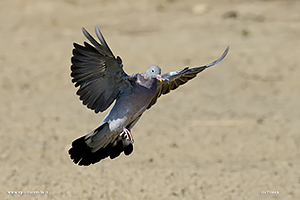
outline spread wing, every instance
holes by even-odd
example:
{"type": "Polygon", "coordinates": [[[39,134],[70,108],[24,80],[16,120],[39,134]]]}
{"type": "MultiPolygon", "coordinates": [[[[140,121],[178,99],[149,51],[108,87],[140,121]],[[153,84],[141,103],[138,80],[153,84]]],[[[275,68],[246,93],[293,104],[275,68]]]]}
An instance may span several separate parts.
{"type": "Polygon", "coordinates": [[[155,96],[152,100],[147,108],[148,109],[153,105],[155,104],[157,100],[162,94],[166,94],[184,84],[190,80],[197,76],[197,74],[201,72],[205,69],[207,68],[215,65],[222,61],[226,56],[229,50],[228,46],[222,55],[219,59],[211,63],[201,67],[191,68],[186,67],[184,69],[172,72],[166,73],[162,75],[161,76],[162,81],[158,83],[157,91],[155,96]]]}
{"type": "Polygon", "coordinates": [[[83,28],[83,33],[90,42],[91,44],[84,42],[84,46],[74,43],[73,56],[71,60],[72,64],[71,69],[71,77],[73,77],[72,82],[75,83],[75,87],[80,86],[76,94],[80,96],[80,100],[89,108],[95,111],[95,113],[102,112],[106,110],[118,96],[120,94],[129,87],[131,87],[128,80],[128,76],[123,70],[123,65],[120,57],[115,58],[115,57],[105,41],[98,27],[96,25],[95,31],[100,43],[99,43],[83,28]]]}

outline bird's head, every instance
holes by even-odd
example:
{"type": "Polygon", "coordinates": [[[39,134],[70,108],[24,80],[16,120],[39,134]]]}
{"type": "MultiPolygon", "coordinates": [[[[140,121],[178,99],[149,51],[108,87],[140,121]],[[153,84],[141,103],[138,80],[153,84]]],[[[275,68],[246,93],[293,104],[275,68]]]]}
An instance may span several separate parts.
{"type": "Polygon", "coordinates": [[[161,73],[161,68],[159,66],[155,65],[150,65],[146,72],[144,74],[146,77],[156,79],[160,81],[161,82],[162,82],[161,73]]]}

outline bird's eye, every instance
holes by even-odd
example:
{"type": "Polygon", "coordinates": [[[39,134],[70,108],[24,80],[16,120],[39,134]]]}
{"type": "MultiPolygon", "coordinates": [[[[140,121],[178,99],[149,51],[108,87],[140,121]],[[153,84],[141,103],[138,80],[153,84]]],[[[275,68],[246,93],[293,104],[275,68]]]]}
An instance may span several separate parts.
{"type": "Polygon", "coordinates": [[[154,72],[154,69],[150,70],[153,72],[154,72]]]}

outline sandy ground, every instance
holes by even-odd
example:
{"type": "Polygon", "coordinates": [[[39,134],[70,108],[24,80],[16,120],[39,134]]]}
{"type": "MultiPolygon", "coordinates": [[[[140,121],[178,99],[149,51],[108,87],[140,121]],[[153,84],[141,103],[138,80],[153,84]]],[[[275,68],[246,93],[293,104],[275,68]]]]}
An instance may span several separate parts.
{"type": "Polygon", "coordinates": [[[51,0],[2,0],[0,8],[1,35],[0,68],[0,129],[1,133],[0,148],[0,199],[122,199],[145,200],[170,199],[300,199],[300,122],[300,11],[300,2],[289,0],[275,1],[267,0],[181,1],[177,0],[151,1],[104,1],[51,0]],[[73,42],[81,43],[85,40],[80,27],[86,27],[94,35],[94,25],[99,26],[114,53],[121,56],[127,73],[144,72],[150,64],[158,64],[165,72],[177,70],[187,66],[197,66],[208,63],[219,57],[229,44],[230,51],[226,59],[217,66],[203,72],[194,80],[165,96],[161,97],[156,105],[146,112],[134,129],[135,147],[133,154],[128,157],[123,155],[114,160],[107,159],[89,167],[79,167],[70,160],[67,152],[73,140],[97,127],[106,113],[96,115],[80,103],[70,77],[70,61],[73,42]],[[8,194],[8,191],[23,192],[40,191],[48,194],[8,194]]]}

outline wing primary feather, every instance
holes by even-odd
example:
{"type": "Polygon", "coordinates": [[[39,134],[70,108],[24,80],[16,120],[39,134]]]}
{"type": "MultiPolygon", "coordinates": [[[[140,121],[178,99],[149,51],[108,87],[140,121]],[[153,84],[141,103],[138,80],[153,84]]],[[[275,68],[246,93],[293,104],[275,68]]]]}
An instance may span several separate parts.
{"type": "Polygon", "coordinates": [[[108,53],[109,53],[112,58],[115,58],[113,54],[105,40],[98,27],[97,25],[95,28],[95,31],[98,38],[101,42],[103,46],[104,46],[107,52],[108,53]]]}
{"type": "Polygon", "coordinates": [[[222,61],[226,56],[227,55],[229,50],[229,45],[225,50],[220,58],[215,61],[211,63],[206,65],[205,67],[207,68],[215,65],[222,61]]]}
{"type": "Polygon", "coordinates": [[[94,51],[93,50],[80,45],[76,43],[74,43],[74,47],[75,47],[73,54],[75,53],[79,53],[90,58],[98,60],[101,60],[101,56],[99,56],[99,53],[94,51]]]}
{"type": "Polygon", "coordinates": [[[105,52],[101,46],[88,32],[85,28],[82,28],[83,33],[88,40],[92,43],[99,52],[100,53],[103,55],[105,55],[105,52]]]}

